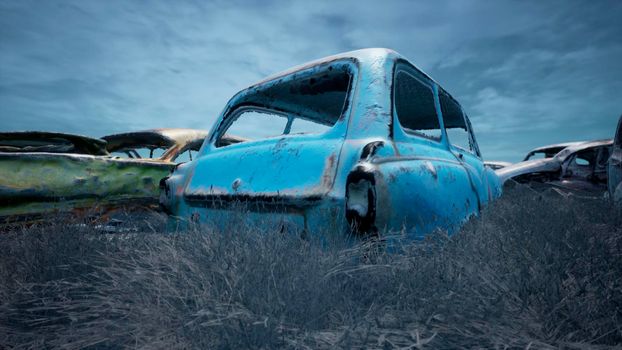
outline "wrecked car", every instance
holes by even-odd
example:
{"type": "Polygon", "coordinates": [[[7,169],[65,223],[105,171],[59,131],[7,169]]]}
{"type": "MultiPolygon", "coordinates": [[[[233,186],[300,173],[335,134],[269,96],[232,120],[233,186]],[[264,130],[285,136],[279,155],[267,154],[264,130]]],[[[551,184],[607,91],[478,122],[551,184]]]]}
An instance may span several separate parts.
{"type": "Polygon", "coordinates": [[[46,132],[10,132],[0,133],[0,167],[2,175],[0,179],[0,223],[35,220],[46,214],[91,207],[96,205],[102,208],[117,208],[130,204],[134,206],[157,206],[159,180],[168,174],[182,152],[198,151],[207,131],[177,129],[159,130],[108,136],[110,143],[104,140],[69,134],[46,132]],[[141,157],[136,150],[139,146],[152,150],[164,148],[163,156],[157,158],[141,157]],[[126,159],[110,154],[109,150],[127,152],[133,156],[126,159]]]}
{"type": "Polygon", "coordinates": [[[192,160],[192,152],[196,152],[201,146],[203,141],[207,135],[207,131],[202,130],[171,128],[163,128],[108,135],[100,137],[107,142],[106,149],[111,155],[123,158],[133,159],[154,160],[162,162],[179,162],[192,160]]]}
{"type": "Polygon", "coordinates": [[[556,144],[549,145],[536,148],[528,152],[523,161],[533,160],[538,159],[551,158],[567,147],[579,144],[585,141],[581,141],[579,142],[568,142],[556,144]]]}
{"type": "Polygon", "coordinates": [[[228,103],[214,125],[201,150],[194,160],[176,167],[172,174],[161,181],[161,204],[171,215],[171,225],[181,228],[191,222],[220,224],[229,222],[242,207],[245,219],[254,222],[266,220],[287,227],[293,226],[307,232],[352,230],[356,233],[371,234],[386,230],[399,230],[411,237],[420,237],[439,227],[452,232],[489,202],[500,195],[500,183],[494,171],[485,167],[469,120],[458,102],[433,80],[396,52],[385,49],[365,49],[329,57],[297,67],[269,78],[237,93],[228,103]],[[240,136],[244,141],[228,145],[222,141],[231,134],[240,136]]]}
{"type": "Polygon", "coordinates": [[[612,148],[611,156],[609,160],[607,171],[608,181],[608,190],[610,198],[619,203],[622,203],[622,116],[620,116],[617,127],[612,148]]]}
{"type": "Polygon", "coordinates": [[[574,143],[558,152],[553,157],[523,161],[496,171],[503,184],[511,179],[519,183],[529,184],[533,188],[538,190],[553,189],[559,193],[601,197],[607,190],[607,165],[613,143],[611,139],[574,143]]]}

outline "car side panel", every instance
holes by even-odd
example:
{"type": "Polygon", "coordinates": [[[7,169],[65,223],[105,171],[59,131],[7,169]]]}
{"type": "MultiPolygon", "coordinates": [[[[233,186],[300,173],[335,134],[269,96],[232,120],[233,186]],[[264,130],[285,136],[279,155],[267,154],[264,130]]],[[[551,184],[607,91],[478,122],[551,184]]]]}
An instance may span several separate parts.
{"type": "MultiPolygon", "coordinates": [[[[438,227],[445,229],[452,233],[471,215],[478,213],[480,205],[475,189],[478,183],[473,181],[473,175],[468,172],[465,165],[456,160],[452,154],[441,146],[428,146],[424,143],[405,143],[399,142],[395,144],[398,151],[396,157],[379,157],[373,161],[382,177],[381,183],[376,191],[385,193],[386,208],[391,211],[385,218],[387,228],[395,230],[405,228],[409,236],[418,237],[438,227]]],[[[383,196],[378,195],[378,201],[379,211],[383,209],[383,196]]],[[[382,215],[377,215],[381,221],[382,215]]]]}
{"type": "Polygon", "coordinates": [[[0,217],[37,215],[52,212],[56,210],[69,210],[74,208],[91,206],[97,204],[110,204],[130,201],[157,204],[158,182],[173,168],[174,164],[120,159],[105,157],[83,155],[40,153],[0,153],[0,172],[4,175],[0,179],[0,217]]]}
{"type": "Polygon", "coordinates": [[[386,162],[378,164],[378,172],[381,176],[377,179],[378,205],[378,225],[382,225],[391,230],[399,230],[404,229],[406,234],[412,238],[419,238],[437,228],[445,229],[450,233],[455,232],[462,223],[470,216],[478,213],[477,198],[469,189],[469,175],[459,163],[436,160],[411,158],[386,162]]]}

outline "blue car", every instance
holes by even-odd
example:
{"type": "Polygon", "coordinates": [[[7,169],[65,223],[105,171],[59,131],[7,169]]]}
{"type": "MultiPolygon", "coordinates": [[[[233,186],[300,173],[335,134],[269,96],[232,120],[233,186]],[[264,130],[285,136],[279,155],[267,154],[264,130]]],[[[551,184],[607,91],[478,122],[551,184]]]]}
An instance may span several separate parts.
{"type": "Polygon", "coordinates": [[[485,167],[468,117],[455,99],[428,76],[395,51],[384,49],[363,49],[321,59],[272,76],[239,92],[228,102],[194,160],[177,166],[172,173],[161,181],[160,204],[171,216],[172,223],[182,226],[189,222],[223,225],[245,221],[299,228],[311,232],[352,232],[363,235],[399,231],[411,238],[418,238],[438,228],[453,232],[472,215],[477,215],[484,206],[501,194],[500,181],[492,169],[485,167]]]}

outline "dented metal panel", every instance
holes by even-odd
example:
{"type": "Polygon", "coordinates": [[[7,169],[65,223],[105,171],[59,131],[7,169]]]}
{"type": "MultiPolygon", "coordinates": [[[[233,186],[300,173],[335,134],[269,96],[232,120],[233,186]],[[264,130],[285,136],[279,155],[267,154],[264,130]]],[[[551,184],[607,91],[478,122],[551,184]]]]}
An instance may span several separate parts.
{"type": "Polygon", "coordinates": [[[454,232],[470,215],[477,215],[482,207],[501,194],[499,179],[491,169],[484,167],[478,152],[467,154],[449,144],[445,130],[435,142],[405,133],[397,121],[393,108],[394,71],[398,65],[407,65],[432,88],[436,112],[441,119],[437,84],[394,51],[383,49],[366,49],[329,57],[300,66],[276,75],[239,92],[228,103],[212,129],[198,157],[191,162],[180,165],[161,183],[160,203],[171,215],[171,226],[176,227],[192,222],[207,222],[223,226],[239,218],[239,209],[245,210],[244,221],[269,221],[300,228],[308,232],[333,232],[352,231],[363,234],[375,234],[389,230],[402,230],[411,237],[420,237],[438,228],[454,232]],[[275,117],[286,116],[289,123],[280,134],[222,147],[218,141],[235,124],[241,108],[275,111],[275,117]],[[289,125],[299,119],[330,126],[324,132],[289,134],[289,125]],[[347,91],[343,89],[345,79],[336,76],[344,72],[349,74],[347,91]],[[337,120],[333,114],[340,110],[337,120]]]}
{"type": "Polygon", "coordinates": [[[22,216],[43,213],[77,207],[84,207],[95,204],[120,204],[131,200],[135,200],[153,203],[158,194],[157,187],[159,180],[172,169],[173,164],[147,164],[100,157],[81,155],[19,154],[0,154],[0,171],[3,175],[0,181],[0,197],[3,201],[0,205],[0,218],[18,215],[22,216]]]}
{"type": "Polygon", "coordinates": [[[89,138],[75,135],[43,132],[24,132],[0,133],[0,187],[0,224],[20,220],[32,220],[46,214],[95,206],[107,208],[142,205],[157,207],[157,200],[159,193],[158,183],[176,165],[172,160],[181,152],[188,149],[198,151],[207,133],[201,130],[179,129],[157,129],[147,131],[115,135],[109,137],[113,144],[108,144],[105,140],[89,138]],[[167,151],[158,159],[124,159],[109,155],[107,148],[111,151],[141,146],[151,146],[166,147],[167,151]]]}

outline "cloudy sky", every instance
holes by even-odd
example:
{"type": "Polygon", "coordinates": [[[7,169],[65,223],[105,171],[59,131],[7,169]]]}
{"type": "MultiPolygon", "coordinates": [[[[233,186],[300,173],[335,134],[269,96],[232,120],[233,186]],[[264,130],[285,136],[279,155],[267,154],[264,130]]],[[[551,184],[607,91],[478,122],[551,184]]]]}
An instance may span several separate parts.
{"type": "Polygon", "coordinates": [[[110,133],[156,127],[191,127],[208,129],[233,93],[275,72],[323,56],[366,47],[389,47],[403,54],[452,93],[470,115],[485,159],[516,161],[532,147],[555,142],[612,137],[622,106],[622,1],[541,1],[436,0],[432,1],[129,1],[54,1],[0,0],[0,131],[41,129],[100,136],[110,133]]]}

